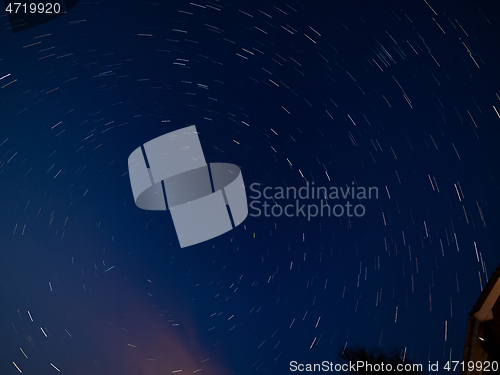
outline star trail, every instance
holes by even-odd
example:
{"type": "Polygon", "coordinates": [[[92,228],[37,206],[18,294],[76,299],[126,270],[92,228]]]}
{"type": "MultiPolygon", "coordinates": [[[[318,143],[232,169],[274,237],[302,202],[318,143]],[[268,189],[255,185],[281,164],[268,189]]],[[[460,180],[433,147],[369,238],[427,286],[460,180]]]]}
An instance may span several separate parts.
{"type": "Polygon", "coordinates": [[[397,351],[401,359],[421,363],[462,359],[468,314],[500,261],[498,225],[500,105],[499,8],[487,1],[459,2],[448,0],[388,1],[176,1],[157,2],[127,1],[80,2],[65,15],[15,34],[6,14],[0,18],[0,265],[1,339],[0,372],[4,374],[290,374],[290,363],[342,363],[338,353],[354,347],[397,351]],[[241,225],[214,239],[181,250],[169,213],[137,209],[130,187],[127,160],[131,152],[150,139],[195,124],[207,161],[233,163],[241,168],[248,198],[258,190],[269,215],[249,215],[241,225]],[[363,204],[363,215],[307,215],[307,205],[343,205],[347,199],[354,206],[363,204]],[[306,204],[305,215],[296,214],[295,200],[301,187],[315,193],[299,203],[306,204]]]}

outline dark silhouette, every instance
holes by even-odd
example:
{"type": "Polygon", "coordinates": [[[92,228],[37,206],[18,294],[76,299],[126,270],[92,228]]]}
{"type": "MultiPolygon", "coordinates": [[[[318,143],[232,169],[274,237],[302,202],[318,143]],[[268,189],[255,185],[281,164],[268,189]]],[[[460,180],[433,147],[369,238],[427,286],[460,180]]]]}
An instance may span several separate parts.
{"type": "Polygon", "coordinates": [[[484,323],[484,331],[482,345],[483,350],[488,354],[492,361],[500,361],[500,323],[495,320],[491,320],[484,323]]]}
{"type": "Polygon", "coordinates": [[[415,364],[407,359],[403,360],[397,350],[388,351],[384,351],[376,349],[368,351],[364,348],[349,348],[340,351],[339,356],[346,363],[351,365],[348,371],[342,374],[376,374],[385,373],[410,374],[421,375],[425,374],[424,369],[424,364],[415,364]],[[397,371],[397,365],[404,370],[400,371],[397,371]],[[364,364],[361,366],[353,366],[353,364],[359,364],[364,364]]]}

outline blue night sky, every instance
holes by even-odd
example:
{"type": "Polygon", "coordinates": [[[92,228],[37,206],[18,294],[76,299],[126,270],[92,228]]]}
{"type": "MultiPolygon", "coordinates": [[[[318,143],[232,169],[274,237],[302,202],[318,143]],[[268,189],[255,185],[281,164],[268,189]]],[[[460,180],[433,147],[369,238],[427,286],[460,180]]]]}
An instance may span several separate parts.
{"type": "MultiPolygon", "coordinates": [[[[344,348],[394,349],[417,364],[462,359],[468,313],[500,261],[499,241],[500,115],[500,8],[489,1],[413,0],[361,1],[160,1],[81,1],[65,15],[23,31],[13,32],[6,12],[0,16],[0,374],[134,375],[185,374],[291,374],[289,363],[341,362],[338,353],[344,348]],[[379,199],[351,200],[352,204],[363,204],[367,212],[361,217],[256,217],[254,209],[241,225],[217,238],[181,249],[171,217],[166,211],[145,211],[136,207],[129,180],[127,159],[132,151],[153,138],[195,124],[206,160],[240,166],[250,202],[252,182],[264,187],[377,187],[379,199]]],[[[291,201],[263,199],[271,206],[291,201]]],[[[302,204],[322,204],[316,198],[302,204]]]]}

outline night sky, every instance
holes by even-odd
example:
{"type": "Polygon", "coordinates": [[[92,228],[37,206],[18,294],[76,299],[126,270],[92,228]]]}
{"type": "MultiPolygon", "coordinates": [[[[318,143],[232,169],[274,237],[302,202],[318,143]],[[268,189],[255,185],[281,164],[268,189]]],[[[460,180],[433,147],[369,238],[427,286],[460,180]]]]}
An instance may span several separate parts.
{"type": "Polygon", "coordinates": [[[393,350],[416,363],[462,359],[468,313],[500,261],[499,201],[500,155],[500,7],[489,1],[414,0],[410,1],[160,1],[82,1],[63,17],[14,34],[5,12],[0,15],[0,374],[29,374],[108,375],[205,374],[290,374],[289,363],[341,362],[338,354],[344,347],[393,350]],[[129,181],[127,159],[133,150],[155,137],[195,124],[206,160],[240,166],[250,202],[252,182],[271,187],[334,186],[378,187],[378,199],[363,200],[367,213],[361,217],[248,217],[240,226],[214,239],[181,250],[169,212],[137,209],[129,181]]]}

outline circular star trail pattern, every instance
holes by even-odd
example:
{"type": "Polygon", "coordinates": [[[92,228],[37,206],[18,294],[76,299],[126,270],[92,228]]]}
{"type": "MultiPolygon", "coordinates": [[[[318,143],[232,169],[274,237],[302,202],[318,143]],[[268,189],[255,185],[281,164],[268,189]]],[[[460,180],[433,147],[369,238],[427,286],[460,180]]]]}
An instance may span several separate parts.
{"type": "Polygon", "coordinates": [[[416,363],[462,359],[468,313],[498,264],[498,139],[500,124],[499,60],[494,51],[499,42],[498,10],[486,2],[421,1],[301,2],[128,2],[83,3],[55,21],[13,35],[4,18],[0,59],[0,131],[1,231],[2,373],[51,374],[146,374],[181,373],[244,374],[289,374],[289,362],[339,361],[338,352],[347,347],[395,349],[416,363]],[[267,186],[377,186],[379,199],[366,200],[364,217],[248,217],[241,226],[215,239],[181,250],[169,214],[143,211],[135,207],[127,172],[129,152],[156,136],[190,125],[196,125],[207,161],[240,165],[247,188],[254,182],[267,186]]]}

